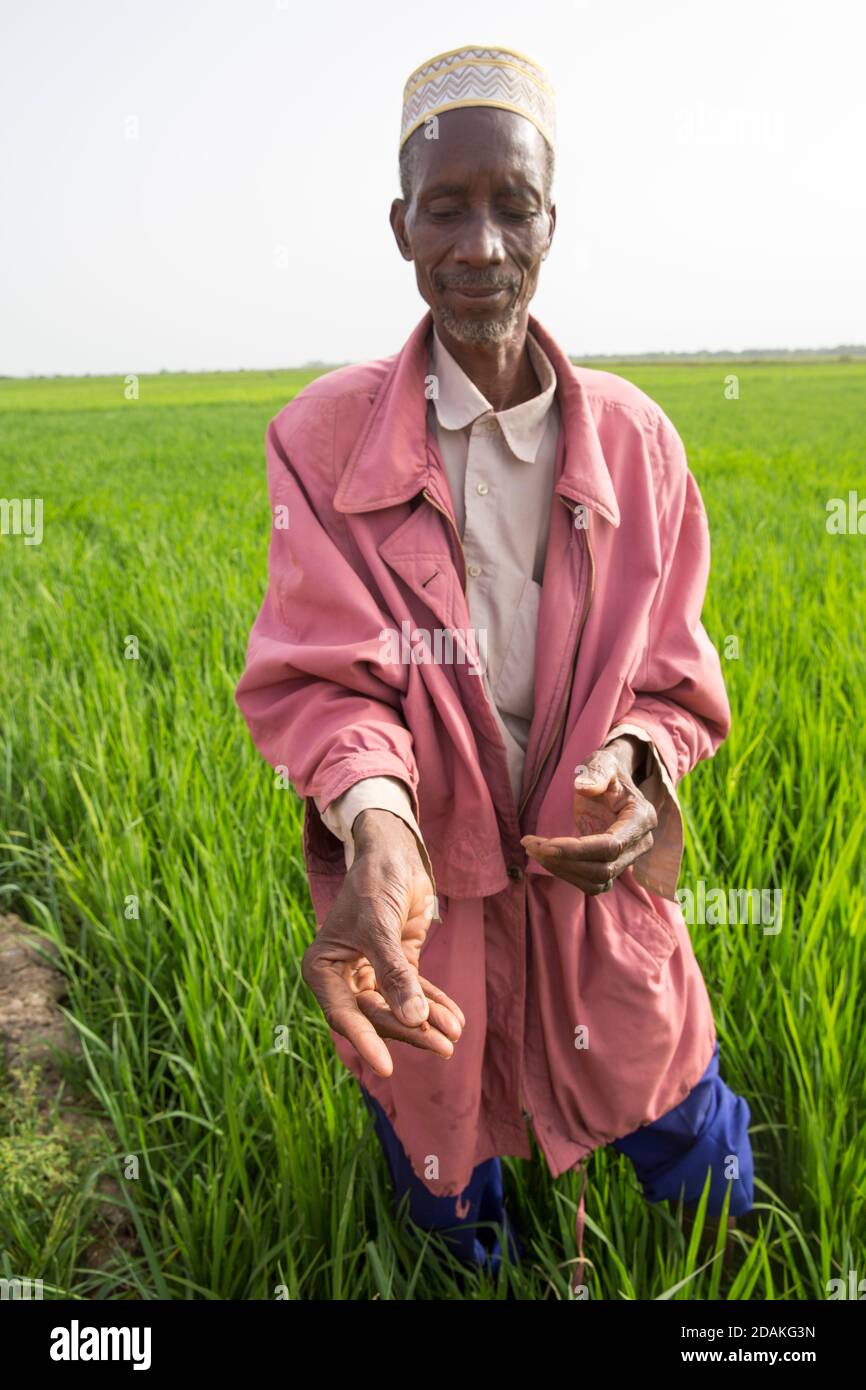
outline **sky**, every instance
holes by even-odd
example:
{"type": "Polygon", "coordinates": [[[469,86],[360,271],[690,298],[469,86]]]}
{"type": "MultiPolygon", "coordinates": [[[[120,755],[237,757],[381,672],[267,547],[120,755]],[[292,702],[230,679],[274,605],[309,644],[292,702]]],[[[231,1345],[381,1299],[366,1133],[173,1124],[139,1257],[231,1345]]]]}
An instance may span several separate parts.
{"type": "Polygon", "coordinates": [[[398,351],[425,311],[410,265],[400,257],[387,219],[398,192],[397,162],[402,88],[410,71],[431,56],[463,44],[490,43],[516,47],[546,68],[557,94],[556,233],[531,311],[572,355],[816,346],[866,342],[866,276],[864,272],[866,91],[862,71],[866,8],[854,0],[725,0],[614,0],[605,4],[560,0],[437,0],[434,5],[378,0],[43,0],[34,6],[1,0],[3,62],[0,102],[0,375],[268,368],[369,359],[398,351]]]}

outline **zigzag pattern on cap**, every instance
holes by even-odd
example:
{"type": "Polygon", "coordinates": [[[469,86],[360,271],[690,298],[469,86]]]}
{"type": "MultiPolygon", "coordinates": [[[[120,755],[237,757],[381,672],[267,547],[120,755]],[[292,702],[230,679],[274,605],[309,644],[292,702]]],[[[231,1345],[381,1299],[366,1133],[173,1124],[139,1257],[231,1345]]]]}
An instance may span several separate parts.
{"type": "Polygon", "coordinates": [[[524,55],[502,48],[473,47],[439,55],[414,71],[405,85],[400,146],[423,121],[446,110],[462,106],[487,105],[516,111],[531,120],[552,145],[555,138],[555,97],[543,70],[524,55]]]}

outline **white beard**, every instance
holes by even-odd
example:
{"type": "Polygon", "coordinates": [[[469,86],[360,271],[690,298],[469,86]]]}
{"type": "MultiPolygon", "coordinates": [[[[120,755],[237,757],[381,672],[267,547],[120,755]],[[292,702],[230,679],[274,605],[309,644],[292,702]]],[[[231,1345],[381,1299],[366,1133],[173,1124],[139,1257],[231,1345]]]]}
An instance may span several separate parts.
{"type": "Polygon", "coordinates": [[[447,307],[440,309],[440,317],[443,327],[455,340],[472,344],[502,342],[511,336],[518,316],[515,309],[511,309],[503,317],[484,319],[462,319],[457,316],[447,307]]]}

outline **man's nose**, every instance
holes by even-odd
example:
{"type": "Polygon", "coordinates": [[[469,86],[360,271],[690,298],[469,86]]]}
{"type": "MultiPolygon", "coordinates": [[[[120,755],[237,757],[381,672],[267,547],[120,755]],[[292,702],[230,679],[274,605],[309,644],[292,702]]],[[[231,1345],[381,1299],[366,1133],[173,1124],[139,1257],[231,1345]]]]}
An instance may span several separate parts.
{"type": "Polygon", "coordinates": [[[494,218],[487,211],[480,211],[464,221],[461,227],[460,236],[454,250],[456,259],[477,268],[500,263],[504,260],[505,254],[501,231],[494,218]]]}

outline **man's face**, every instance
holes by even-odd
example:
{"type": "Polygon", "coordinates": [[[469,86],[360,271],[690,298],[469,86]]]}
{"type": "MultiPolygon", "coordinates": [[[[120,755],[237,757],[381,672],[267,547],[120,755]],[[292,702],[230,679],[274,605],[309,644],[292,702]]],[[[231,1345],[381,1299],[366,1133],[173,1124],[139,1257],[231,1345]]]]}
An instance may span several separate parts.
{"type": "Polygon", "coordinates": [[[394,200],[390,219],[402,255],[414,263],[419,292],[431,308],[436,326],[458,341],[481,344],[505,341],[525,330],[529,304],[535,292],[542,260],[552,240],[556,208],[545,206],[546,145],[539,131],[523,116],[494,108],[463,108],[441,114],[438,121],[438,139],[426,139],[423,125],[410,139],[417,141],[411,202],[394,200]]]}

